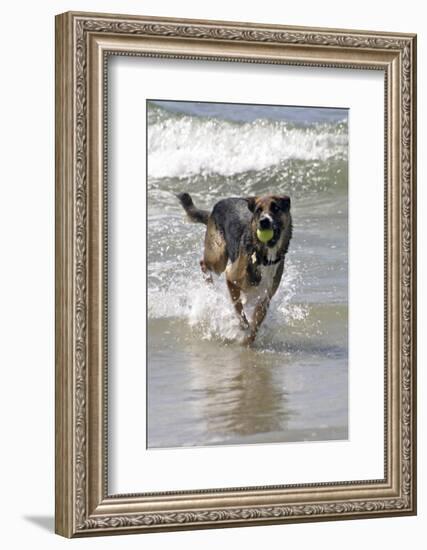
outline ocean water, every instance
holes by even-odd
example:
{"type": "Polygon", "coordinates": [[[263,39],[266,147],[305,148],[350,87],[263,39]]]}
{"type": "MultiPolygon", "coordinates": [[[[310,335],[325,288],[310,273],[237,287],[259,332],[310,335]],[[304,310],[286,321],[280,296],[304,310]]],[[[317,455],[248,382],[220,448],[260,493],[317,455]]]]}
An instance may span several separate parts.
{"type": "Polygon", "coordinates": [[[348,115],[347,110],[201,103],[151,101],[147,103],[148,133],[148,358],[147,372],[148,448],[336,440],[348,438],[348,115]],[[210,210],[219,199],[232,196],[287,194],[291,197],[294,234],[286,259],[284,275],[253,348],[241,346],[242,333],[230,301],[223,276],[215,279],[214,285],[206,285],[200,271],[205,226],[188,222],[174,194],[182,191],[190,192],[196,205],[210,210]]]}

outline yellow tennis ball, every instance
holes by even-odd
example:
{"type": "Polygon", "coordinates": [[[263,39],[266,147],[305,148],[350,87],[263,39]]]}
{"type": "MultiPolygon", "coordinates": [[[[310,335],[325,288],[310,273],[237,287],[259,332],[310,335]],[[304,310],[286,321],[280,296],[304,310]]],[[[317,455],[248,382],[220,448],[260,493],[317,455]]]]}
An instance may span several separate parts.
{"type": "Polygon", "coordinates": [[[266,243],[270,241],[273,237],[274,231],[273,233],[273,229],[257,229],[257,237],[262,243],[266,243]]]}

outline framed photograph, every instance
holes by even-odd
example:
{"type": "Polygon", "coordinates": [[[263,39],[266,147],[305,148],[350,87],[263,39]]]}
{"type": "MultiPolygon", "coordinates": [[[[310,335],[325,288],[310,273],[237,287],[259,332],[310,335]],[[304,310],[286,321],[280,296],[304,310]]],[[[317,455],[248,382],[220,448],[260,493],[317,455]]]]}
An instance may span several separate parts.
{"type": "Polygon", "coordinates": [[[407,34],[67,12],[56,17],[56,533],[68,537],[406,515],[416,514],[416,194],[416,36],[407,34]]]}

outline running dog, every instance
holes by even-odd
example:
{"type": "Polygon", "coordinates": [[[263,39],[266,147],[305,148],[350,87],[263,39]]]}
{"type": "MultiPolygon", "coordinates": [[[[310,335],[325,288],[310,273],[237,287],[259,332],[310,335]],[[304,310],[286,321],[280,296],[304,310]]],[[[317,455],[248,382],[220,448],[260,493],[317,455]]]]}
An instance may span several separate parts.
{"type": "Polygon", "coordinates": [[[211,212],[197,208],[188,193],[179,193],[177,197],[191,221],[207,225],[204,246],[204,254],[200,264],[202,271],[208,281],[212,282],[211,272],[219,275],[225,271],[227,284],[232,302],[239,317],[242,328],[248,331],[244,344],[249,345],[254,342],[259,328],[267,313],[270,301],[278,289],[283,274],[285,257],[292,235],[292,222],[289,197],[272,195],[246,198],[225,198],[216,203],[211,212]],[[247,298],[255,299],[255,306],[251,320],[249,322],[243,306],[247,298]],[[268,235],[270,240],[266,241],[262,235],[268,235]]]}

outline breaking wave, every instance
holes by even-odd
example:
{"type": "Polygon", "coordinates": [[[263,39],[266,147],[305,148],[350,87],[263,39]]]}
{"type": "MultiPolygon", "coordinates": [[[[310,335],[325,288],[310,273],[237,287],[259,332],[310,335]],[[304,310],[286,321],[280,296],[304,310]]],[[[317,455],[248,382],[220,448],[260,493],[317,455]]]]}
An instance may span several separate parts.
{"type": "Polygon", "coordinates": [[[197,175],[206,176],[216,174],[226,176],[253,171],[260,171],[292,159],[307,161],[314,160],[347,159],[348,135],[347,122],[319,123],[308,126],[294,124],[280,120],[258,119],[251,122],[236,122],[217,118],[198,116],[169,112],[159,106],[150,104],[148,110],[148,174],[150,178],[182,178],[197,175]]]}

